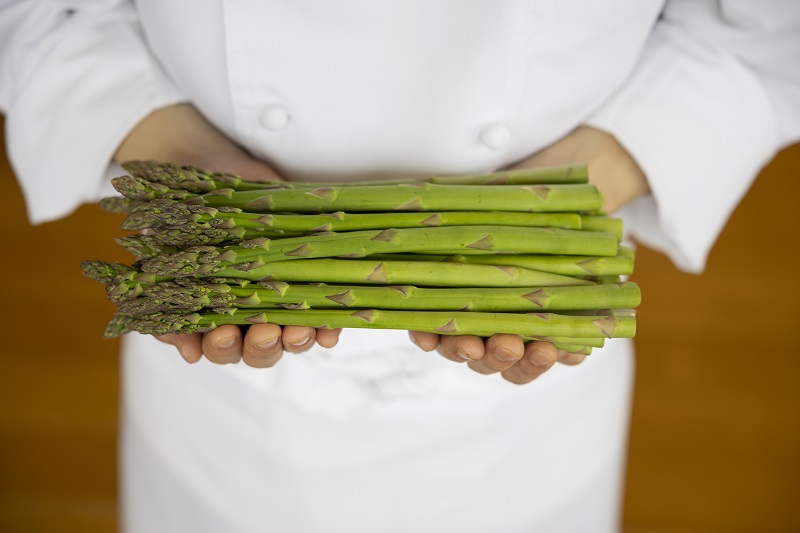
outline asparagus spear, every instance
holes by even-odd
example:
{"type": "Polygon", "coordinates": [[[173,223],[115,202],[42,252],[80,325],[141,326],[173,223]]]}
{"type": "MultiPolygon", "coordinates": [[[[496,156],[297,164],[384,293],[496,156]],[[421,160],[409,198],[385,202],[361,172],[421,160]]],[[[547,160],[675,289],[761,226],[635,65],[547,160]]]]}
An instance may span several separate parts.
{"type": "Polygon", "coordinates": [[[137,234],[114,238],[116,243],[136,257],[139,258],[152,258],[164,254],[178,253],[181,249],[177,246],[164,243],[153,235],[137,234]]]}
{"type": "Polygon", "coordinates": [[[624,246],[619,246],[617,255],[612,257],[604,256],[533,255],[527,254],[477,255],[467,255],[459,254],[447,255],[425,254],[376,254],[369,256],[374,259],[389,260],[403,260],[449,262],[513,266],[571,276],[588,276],[629,275],[633,273],[634,261],[631,248],[624,246]]]}
{"type": "Polygon", "coordinates": [[[176,253],[160,255],[144,262],[142,266],[143,271],[161,275],[186,276],[212,269],[236,265],[242,269],[251,269],[272,261],[327,257],[363,257],[377,253],[423,252],[427,250],[437,250],[446,246],[461,253],[530,253],[592,255],[613,256],[617,254],[617,243],[614,235],[598,232],[587,232],[549,228],[525,228],[498,226],[454,226],[448,227],[371,230],[327,234],[275,240],[257,239],[225,247],[195,247],[176,253]]]}
{"type": "Polygon", "coordinates": [[[553,343],[556,348],[563,351],[585,355],[590,355],[592,352],[592,347],[579,344],[571,343],[553,343]]]}
{"type": "Polygon", "coordinates": [[[116,262],[114,263],[98,260],[87,260],[81,262],[80,266],[83,274],[87,277],[101,283],[106,284],[111,282],[118,278],[129,277],[137,273],[136,269],[128,265],[116,262]]]}
{"type": "Polygon", "coordinates": [[[500,312],[517,311],[602,309],[607,308],[634,308],[640,303],[640,290],[633,282],[582,286],[503,288],[430,288],[410,286],[361,286],[314,284],[292,284],[277,281],[265,282],[258,285],[235,286],[197,281],[183,284],[163,283],[145,287],[141,301],[124,307],[130,314],[132,308],[154,311],[169,309],[184,309],[197,310],[207,307],[273,308],[280,307],[291,309],[326,308],[374,308],[379,309],[500,312]]]}
{"type": "Polygon", "coordinates": [[[445,185],[426,183],[330,187],[237,191],[233,189],[218,189],[201,195],[183,190],[172,189],[165,185],[127,176],[112,179],[112,184],[123,196],[135,200],[167,199],[211,207],[236,207],[255,212],[317,212],[436,211],[500,211],[547,212],[592,211],[600,208],[602,201],[599,191],[589,184],[498,185],[489,187],[481,185],[445,185]]]}
{"type": "MultiPolygon", "coordinates": [[[[318,232],[335,232],[374,229],[482,225],[494,225],[528,227],[553,227],[567,229],[580,229],[581,216],[571,213],[468,212],[406,213],[345,213],[341,212],[310,215],[256,214],[243,212],[239,209],[231,208],[218,209],[178,203],[141,206],[131,212],[122,225],[122,230],[153,229],[152,239],[163,244],[184,247],[228,243],[259,238],[282,238],[306,235],[318,232]]],[[[132,243],[126,242],[120,243],[127,247],[132,243]]]]}
{"type": "MultiPolygon", "coordinates": [[[[592,347],[603,347],[603,338],[594,338],[590,339],[582,338],[561,338],[534,336],[528,336],[522,335],[523,340],[527,342],[531,340],[541,340],[552,342],[556,348],[569,352],[590,355],[592,351],[592,347]]],[[[134,331],[128,327],[132,318],[124,315],[115,315],[108,324],[104,333],[104,338],[115,338],[130,332],[134,331]]],[[[482,334],[478,336],[488,337],[492,335],[491,334],[482,334]]]]}
{"type": "MultiPolygon", "coordinates": [[[[336,259],[306,259],[300,269],[295,262],[288,261],[271,263],[248,270],[238,270],[232,267],[216,269],[196,277],[227,283],[236,283],[231,279],[269,282],[274,281],[379,285],[407,285],[441,287],[537,287],[583,285],[587,286],[596,284],[589,280],[514,267],[449,263],[436,264],[411,261],[387,261],[336,259]]],[[[101,261],[85,261],[82,265],[84,274],[106,285],[107,294],[111,301],[119,302],[140,296],[148,285],[169,281],[182,281],[174,276],[160,276],[139,271],[126,265],[112,264],[101,261]]]]}
{"type": "MultiPolygon", "coordinates": [[[[519,335],[525,342],[537,340],[541,341],[550,342],[556,345],[570,344],[574,346],[593,347],[602,348],[605,342],[605,337],[588,338],[568,337],[560,337],[536,335],[519,335]]],[[[478,336],[487,337],[492,336],[492,334],[480,335],[478,336]]],[[[569,352],[573,350],[565,350],[569,352]]]]}
{"type": "Polygon", "coordinates": [[[592,184],[564,184],[523,186],[507,185],[485,186],[425,184],[380,185],[336,188],[332,187],[275,191],[264,194],[246,192],[226,194],[203,196],[202,201],[207,205],[211,205],[231,202],[261,211],[322,212],[336,210],[359,212],[364,211],[441,211],[452,210],[546,212],[585,211],[599,208],[601,203],[600,194],[592,184]]]}
{"type": "Polygon", "coordinates": [[[241,325],[267,323],[324,328],[349,328],[398,329],[430,332],[448,335],[468,335],[474,332],[488,332],[527,335],[544,335],[598,338],[633,337],[635,333],[635,316],[573,316],[550,313],[503,313],[377,310],[373,309],[351,310],[259,310],[233,309],[222,312],[206,311],[187,314],[169,312],[146,315],[116,315],[115,328],[106,330],[106,336],[116,336],[115,331],[127,330],[156,335],[171,333],[188,333],[209,331],[223,324],[241,325]]]}
{"type": "Polygon", "coordinates": [[[244,180],[237,176],[218,172],[210,172],[191,166],[182,166],[154,161],[130,161],[123,164],[123,168],[134,177],[161,184],[173,189],[179,189],[200,193],[229,188],[236,190],[260,190],[270,188],[294,188],[298,187],[313,188],[335,186],[392,185],[412,182],[457,185],[480,185],[519,184],[523,185],[569,183],[588,183],[587,167],[582,164],[498,171],[493,173],[449,176],[431,176],[414,179],[389,179],[366,181],[340,182],[307,182],[301,183],[281,181],[266,181],[256,182],[244,180]]]}
{"type": "Polygon", "coordinates": [[[110,197],[103,198],[98,201],[98,207],[104,211],[117,214],[125,213],[129,213],[136,208],[148,204],[144,201],[134,200],[120,196],[112,196],[110,197]]]}
{"type": "Polygon", "coordinates": [[[580,229],[588,231],[595,231],[606,232],[614,234],[619,242],[623,237],[623,222],[621,219],[609,217],[604,215],[585,215],[581,215],[581,225],[580,229]]]}
{"type": "MultiPolygon", "coordinates": [[[[275,231],[310,233],[328,231],[338,232],[375,229],[478,225],[488,225],[534,227],[556,227],[566,229],[582,229],[582,217],[575,213],[527,213],[502,211],[432,212],[415,213],[411,212],[385,213],[350,213],[340,212],[306,215],[249,213],[237,208],[215,208],[177,203],[167,204],[145,204],[131,211],[121,226],[123,230],[157,229],[168,227],[185,227],[187,232],[208,227],[228,231],[232,237],[243,239],[265,236],[257,232],[264,231],[266,236],[271,236],[275,231]]],[[[615,233],[615,228],[609,227],[611,233],[615,233]]]]}

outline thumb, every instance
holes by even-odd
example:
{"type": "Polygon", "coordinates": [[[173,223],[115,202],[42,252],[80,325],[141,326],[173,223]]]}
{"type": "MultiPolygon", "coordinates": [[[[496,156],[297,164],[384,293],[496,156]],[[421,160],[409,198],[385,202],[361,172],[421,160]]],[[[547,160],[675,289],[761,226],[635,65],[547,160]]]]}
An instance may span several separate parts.
{"type": "Polygon", "coordinates": [[[160,341],[175,346],[186,362],[191,363],[195,363],[201,359],[202,355],[202,336],[199,332],[188,335],[184,334],[168,334],[155,337],[160,341]]]}
{"type": "Polygon", "coordinates": [[[232,158],[221,160],[214,165],[213,171],[229,173],[240,177],[249,181],[285,181],[283,177],[271,166],[264,162],[254,158],[247,154],[243,153],[232,158]]]}

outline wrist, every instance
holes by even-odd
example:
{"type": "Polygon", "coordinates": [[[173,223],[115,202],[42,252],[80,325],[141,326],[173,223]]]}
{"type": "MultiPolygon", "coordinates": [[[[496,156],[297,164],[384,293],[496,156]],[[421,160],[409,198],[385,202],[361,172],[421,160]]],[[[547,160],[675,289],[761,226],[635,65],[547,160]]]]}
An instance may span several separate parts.
{"type": "Polygon", "coordinates": [[[617,140],[612,134],[592,128],[584,127],[588,130],[593,130],[589,134],[595,137],[596,147],[587,161],[590,182],[596,185],[603,195],[603,208],[606,212],[611,213],[642,196],[648,194],[650,190],[645,174],[635,159],[617,140]]]}
{"type": "Polygon", "coordinates": [[[634,158],[616,139],[612,134],[589,126],[581,126],[563,138],[518,164],[516,168],[584,163],[588,168],[590,182],[596,185],[603,195],[603,209],[610,213],[650,191],[644,173],[634,158]]]}
{"type": "Polygon", "coordinates": [[[279,175],[264,163],[254,158],[234,143],[203,117],[192,104],[178,104],[153,111],[131,130],[118,148],[113,159],[119,163],[132,160],[145,160],[150,159],[182,165],[192,165],[211,171],[227,172],[241,176],[246,179],[261,180],[270,180],[281,179],[279,175]]]}

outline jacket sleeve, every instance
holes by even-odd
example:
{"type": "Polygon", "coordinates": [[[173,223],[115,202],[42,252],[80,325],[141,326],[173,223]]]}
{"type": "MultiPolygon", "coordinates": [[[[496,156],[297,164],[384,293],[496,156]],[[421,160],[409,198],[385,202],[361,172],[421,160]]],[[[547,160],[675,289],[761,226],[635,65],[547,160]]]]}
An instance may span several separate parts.
{"type": "Polygon", "coordinates": [[[623,86],[587,121],[591,125],[611,133],[637,160],[647,176],[653,194],[619,211],[632,233],[640,241],[667,254],[678,267],[689,272],[703,272],[707,256],[724,225],[760,171],[780,149],[800,139],[800,3],[795,0],[673,0],[668,2],[635,71],[623,86]]]}
{"type": "Polygon", "coordinates": [[[46,1],[0,0],[0,110],[6,117],[6,146],[9,160],[22,188],[31,223],[39,223],[66,216],[81,204],[94,201],[109,192],[107,174],[115,171],[111,163],[114,152],[126,135],[141,119],[154,110],[184,100],[148,51],[132,3],[124,0],[50,0],[46,1]]]}

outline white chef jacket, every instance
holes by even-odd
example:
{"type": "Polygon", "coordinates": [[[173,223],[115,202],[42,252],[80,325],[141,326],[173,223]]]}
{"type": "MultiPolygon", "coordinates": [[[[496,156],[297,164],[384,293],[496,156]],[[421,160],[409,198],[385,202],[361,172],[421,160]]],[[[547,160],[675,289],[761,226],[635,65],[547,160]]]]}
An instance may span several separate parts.
{"type": "MultiPolygon", "coordinates": [[[[31,221],[40,222],[66,215],[78,205],[107,194],[110,156],[129,130],[153,109],[189,100],[223,132],[288,177],[315,180],[483,171],[507,166],[549,145],[582,123],[612,132],[644,169],[653,192],[621,212],[632,234],[669,255],[684,271],[699,272],[721,228],[760,169],[778,149],[800,138],[800,4],[793,1],[616,0],[600,3],[587,0],[301,1],[189,0],[168,2],[107,0],[0,1],[0,108],[6,114],[8,153],[25,195],[31,221]]],[[[578,367],[556,367],[531,385],[518,388],[415,349],[400,332],[345,331],[338,349],[285,357],[273,370],[257,371],[244,366],[186,365],[167,347],[138,334],[127,340],[124,364],[123,486],[125,522],[128,531],[611,531],[617,528],[632,368],[630,342],[613,340],[578,367]]]]}

